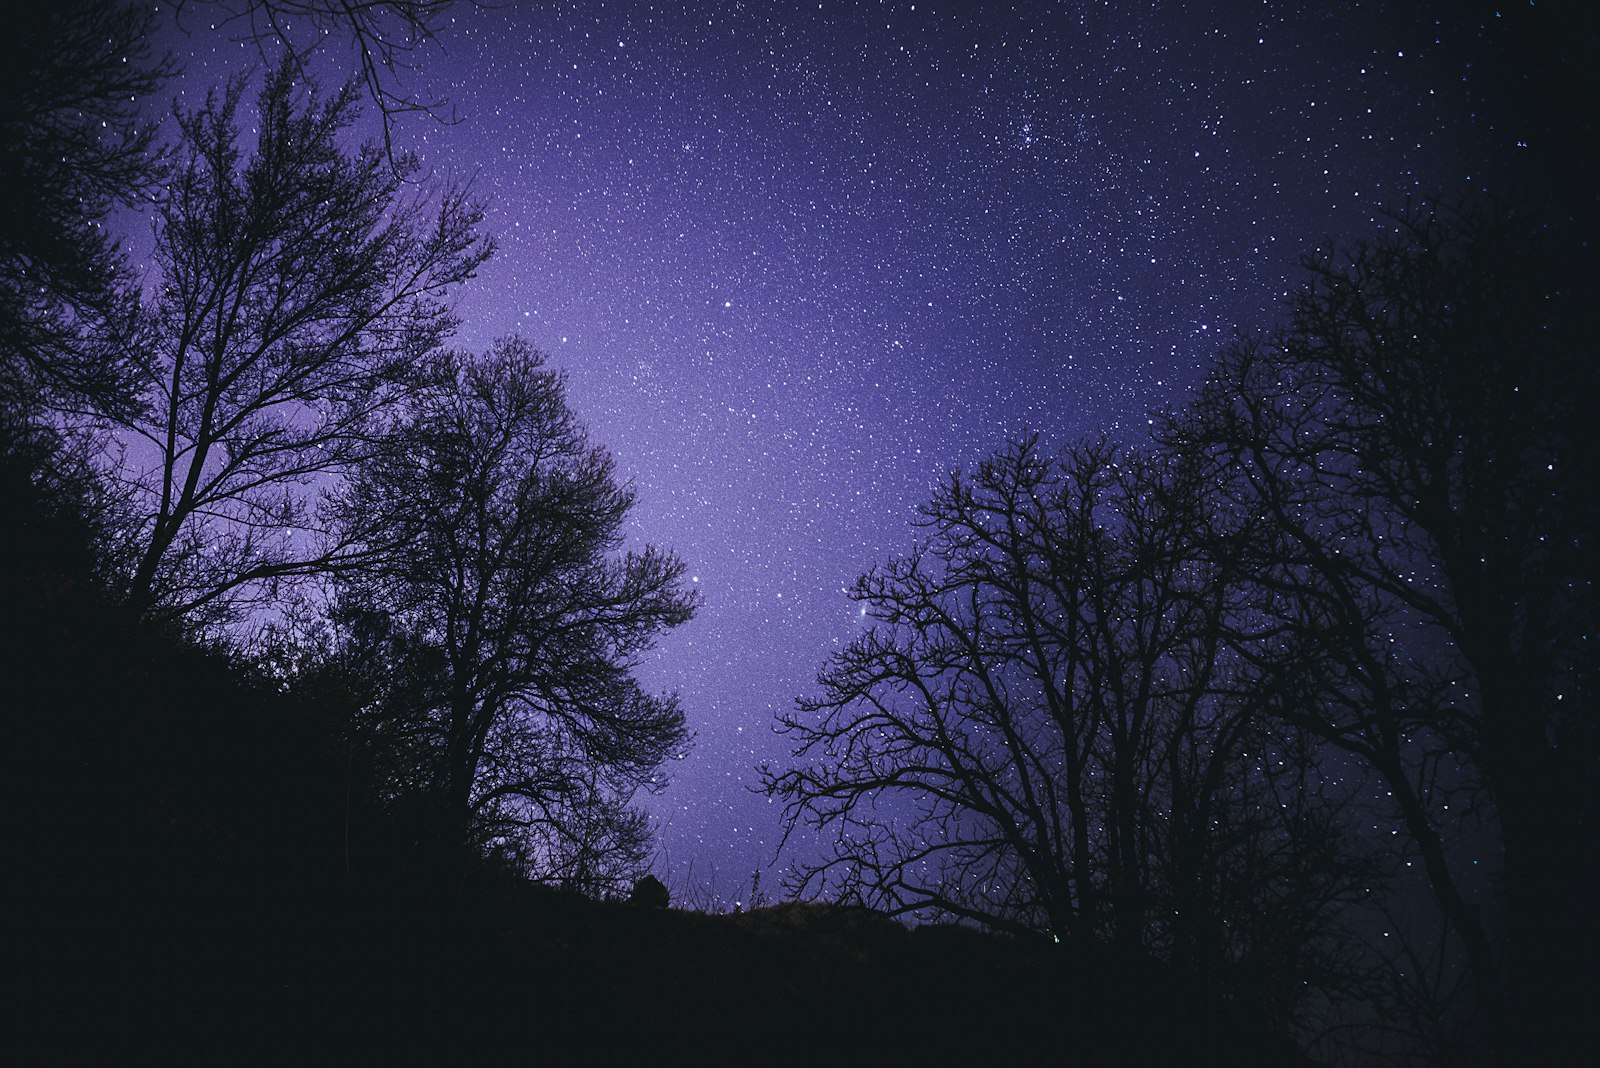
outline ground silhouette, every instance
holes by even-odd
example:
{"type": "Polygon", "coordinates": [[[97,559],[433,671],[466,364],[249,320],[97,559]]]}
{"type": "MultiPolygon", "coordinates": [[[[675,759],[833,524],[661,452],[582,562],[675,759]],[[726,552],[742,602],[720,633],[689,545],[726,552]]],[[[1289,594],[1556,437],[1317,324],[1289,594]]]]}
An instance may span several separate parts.
{"type": "Polygon", "coordinates": [[[82,565],[94,556],[71,517],[51,519],[25,473],[8,461],[5,487],[23,520],[7,528],[0,605],[8,698],[7,811],[11,891],[7,955],[25,993],[14,1003],[8,1053],[24,1062],[144,1061],[465,1063],[503,1057],[604,1063],[632,1059],[791,1062],[1010,1060],[1043,1048],[1092,1063],[1295,1063],[1295,1047],[1153,963],[1102,949],[1033,943],[951,927],[911,928],[869,911],[793,901],[730,916],[594,900],[537,886],[485,862],[426,854],[401,820],[361,802],[360,769],[333,745],[321,709],[296,703],[228,655],[193,646],[105,600],[82,565]]]}

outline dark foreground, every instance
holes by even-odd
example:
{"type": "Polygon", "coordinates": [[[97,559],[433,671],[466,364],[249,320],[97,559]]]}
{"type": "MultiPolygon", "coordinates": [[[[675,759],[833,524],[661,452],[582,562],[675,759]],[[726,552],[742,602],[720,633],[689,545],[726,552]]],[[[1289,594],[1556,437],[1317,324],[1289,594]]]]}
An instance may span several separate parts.
{"type": "MultiPolygon", "coordinates": [[[[909,929],[873,913],[794,903],[727,917],[588,900],[542,889],[480,864],[428,855],[405,820],[364,803],[359,762],[337,746],[329,709],[294,703],[243,665],[132,620],[96,595],[73,517],[25,508],[0,533],[0,685],[7,898],[3,951],[9,985],[0,1050],[5,1063],[793,1063],[1296,1064],[1296,1048],[1154,964],[1099,948],[1028,944],[954,928],[909,929]]],[[[5,487],[13,500],[29,495],[23,482],[5,487]]]]}
{"type": "Polygon", "coordinates": [[[1201,1064],[1294,1064],[1296,1051],[1152,968],[943,927],[909,931],[873,913],[790,903],[733,917],[647,909],[503,887],[452,912],[369,902],[318,916],[293,902],[257,900],[246,915],[194,884],[194,892],[100,910],[74,901],[32,937],[29,992],[11,1048],[21,1063],[113,1062],[598,1063],[944,1063],[1201,1064]]]}

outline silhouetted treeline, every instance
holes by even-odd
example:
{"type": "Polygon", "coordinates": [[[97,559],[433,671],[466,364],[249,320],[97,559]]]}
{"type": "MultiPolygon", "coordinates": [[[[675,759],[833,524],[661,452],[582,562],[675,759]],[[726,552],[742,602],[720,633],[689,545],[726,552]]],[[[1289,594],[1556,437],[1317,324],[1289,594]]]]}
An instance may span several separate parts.
{"type": "Polygon", "coordinates": [[[914,550],[864,575],[854,590],[877,624],[821,671],[818,693],[782,719],[800,762],[763,772],[769,793],[785,801],[790,835],[805,826],[825,837],[823,860],[801,866],[793,890],[1064,939],[1141,947],[1309,1037],[1343,1032],[1338,1003],[1365,1003],[1384,1020],[1371,1048],[1338,1055],[1558,1061],[1581,1050],[1597,924],[1589,901],[1600,870],[1595,559],[1600,438],[1586,427],[1600,399],[1590,251],[1538,216],[1476,198],[1407,208],[1373,239],[1308,259],[1306,281],[1278,332],[1242,337],[1219,356],[1195,402],[1162,418],[1156,441],[1136,449],[1088,441],[1053,457],[1027,437],[947,482],[923,508],[914,550]],[[1414,905],[1417,873],[1434,907],[1414,905]]]}
{"type": "Polygon", "coordinates": [[[724,917],[601,901],[531,883],[521,869],[430,836],[428,816],[388,798],[388,773],[372,750],[349,746],[350,690],[285,694],[280,680],[233,654],[197,645],[170,626],[142,619],[97,579],[91,513],[69,484],[44,478],[25,450],[9,448],[0,464],[0,484],[17,507],[0,559],[0,624],[7,692],[8,970],[19,979],[4,1045],[18,1059],[70,1063],[159,1059],[277,1063],[298,1058],[396,1062],[537,1058],[584,1062],[683,1055],[716,1063],[758,1056],[767,1063],[970,1058],[1022,1059],[1038,1052],[1039,1034],[1017,1020],[1050,1020],[1074,1054],[1104,1065],[1182,1062],[1277,1065],[1299,1062],[1289,1039],[1145,955],[1033,944],[949,927],[910,931],[874,912],[795,903],[724,917]]]}

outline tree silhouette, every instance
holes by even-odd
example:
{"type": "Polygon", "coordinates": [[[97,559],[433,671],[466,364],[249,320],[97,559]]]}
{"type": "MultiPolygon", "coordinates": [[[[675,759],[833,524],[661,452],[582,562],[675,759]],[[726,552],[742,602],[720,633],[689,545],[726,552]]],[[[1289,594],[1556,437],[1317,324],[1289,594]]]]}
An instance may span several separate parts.
{"type": "Polygon", "coordinates": [[[442,118],[443,101],[420,99],[403,85],[403,75],[411,69],[411,53],[433,40],[454,0],[379,0],[375,2],[352,2],[348,0],[246,0],[240,4],[225,0],[175,0],[177,23],[182,26],[188,8],[224,9],[217,26],[255,44],[264,57],[270,49],[287,47],[293,50],[297,64],[331,39],[344,38],[354,54],[357,78],[367,98],[377,107],[382,120],[384,147],[392,160],[398,160],[394,145],[394,124],[401,115],[420,113],[442,118]]]}
{"type": "Polygon", "coordinates": [[[104,226],[114,206],[144,203],[156,187],[160,157],[154,146],[155,126],[138,122],[139,105],[171,71],[168,61],[151,61],[146,40],[152,13],[91,0],[26,6],[8,21],[0,64],[0,99],[6,100],[6,120],[0,123],[0,253],[0,392],[7,404],[91,412],[129,410],[137,355],[130,343],[138,325],[137,304],[120,252],[104,226]]]}
{"type": "Polygon", "coordinates": [[[1593,832],[1600,739],[1594,704],[1595,641],[1596,438],[1583,427],[1600,399],[1595,362],[1586,354],[1594,307],[1581,293],[1594,276],[1582,252],[1563,254],[1550,233],[1500,205],[1470,202],[1408,209],[1372,243],[1313,259],[1287,330],[1267,340],[1242,340],[1224,353],[1193,412],[1168,428],[1168,439],[1211,448],[1223,501],[1269,518],[1276,545],[1256,577],[1276,594],[1270,605],[1282,639],[1261,680],[1281,694],[1280,715],[1352,754],[1382,777],[1443,912],[1463,944],[1503,1054],[1537,1048],[1578,1005],[1575,988],[1555,978],[1580,973],[1573,949],[1596,931],[1586,899],[1600,868],[1593,832]],[[1461,882],[1446,839],[1485,817],[1503,838],[1509,956],[1502,962],[1490,936],[1495,924],[1461,882]],[[1478,787],[1487,787],[1488,807],[1472,804],[1478,787]]]}
{"type": "MultiPolygon", "coordinates": [[[[147,42],[157,22],[156,11],[103,0],[70,0],[55,4],[26,6],[9,21],[0,71],[0,95],[9,109],[0,129],[0,178],[8,195],[0,207],[0,398],[31,411],[94,417],[109,413],[126,415],[137,406],[140,319],[137,293],[106,223],[115,206],[139,207],[156,199],[164,155],[153,123],[138,121],[141,105],[176,69],[170,57],[152,59],[147,42]]],[[[421,112],[441,116],[444,102],[419,100],[400,84],[412,52],[433,38],[452,0],[384,0],[378,3],[347,3],[331,0],[252,0],[238,5],[217,0],[177,0],[173,16],[181,28],[189,7],[224,8],[212,29],[241,29],[267,62],[269,52],[290,48],[289,60],[304,79],[303,59],[330,40],[344,39],[353,50],[358,83],[382,116],[384,152],[397,177],[413,178],[416,162],[394,146],[394,122],[402,113],[421,112]]]]}
{"type": "Polygon", "coordinates": [[[637,858],[644,825],[626,805],[638,789],[663,784],[660,766],[688,743],[677,699],[646,695],[631,670],[658,633],[690,618],[694,599],[680,590],[681,562],[653,548],[616,555],[632,494],[617,484],[609,454],[591,445],[563,397],[563,380],[523,341],[510,338],[477,359],[450,352],[429,359],[385,448],[361,461],[333,511],[350,536],[376,530],[375,563],[337,577],[335,658],[369,687],[366,733],[405,758],[395,762],[394,794],[427,794],[447,845],[483,846],[510,839],[537,875],[591,885],[637,875],[615,862],[637,858]]]}
{"type": "Polygon", "coordinates": [[[1141,455],[1090,442],[1049,461],[1029,439],[987,459],[970,479],[955,474],[922,510],[924,537],[910,554],[864,575],[854,590],[880,624],[835,657],[819,676],[820,693],[780,721],[803,765],[762,772],[768,793],[784,799],[789,833],[804,822],[827,834],[824,859],[802,867],[795,891],[844,895],[896,913],[918,911],[1083,942],[1104,939],[1166,955],[1190,971],[1229,984],[1256,968],[1258,996],[1273,986],[1301,991],[1316,958],[1336,953],[1333,919],[1362,876],[1360,866],[1347,866],[1334,828],[1311,783],[1291,780],[1274,755],[1295,739],[1268,731],[1243,684],[1247,662],[1223,641],[1225,618],[1240,611],[1251,524],[1208,511],[1193,469],[1179,458],[1141,455]]]}
{"type": "Polygon", "coordinates": [[[137,439],[121,472],[135,499],[129,532],[138,550],[129,585],[129,599],[145,612],[205,624],[225,621],[279,580],[346,566],[358,531],[313,528],[317,485],[368,454],[384,410],[394,401],[416,361],[440,342],[456,324],[445,299],[491,252],[491,243],[475,235],[482,211],[460,188],[446,190],[434,210],[422,191],[410,191],[377,146],[344,152],[337,140],[354,115],[354,92],[348,88],[323,99],[313,86],[299,93],[292,64],[284,62],[267,81],[259,97],[255,152],[244,158],[238,145],[241,78],[194,113],[180,113],[181,157],[157,221],[155,294],[147,347],[140,352],[142,409],[123,424],[137,439]]]}

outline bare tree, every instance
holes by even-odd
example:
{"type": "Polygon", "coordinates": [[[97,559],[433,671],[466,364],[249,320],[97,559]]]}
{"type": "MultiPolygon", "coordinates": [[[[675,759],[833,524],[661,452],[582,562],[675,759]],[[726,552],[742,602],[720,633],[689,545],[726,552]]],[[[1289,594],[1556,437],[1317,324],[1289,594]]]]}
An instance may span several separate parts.
{"type": "Polygon", "coordinates": [[[1595,711],[1595,531],[1600,452],[1584,426],[1600,401],[1600,378],[1586,348],[1593,336],[1592,270],[1582,249],[1564,257],[1551,233],[1498,204],[1468,203],[1407,210],[1374,242],[1312,260],[1289,327],[1273,339],[1240,341],[1221,358],[1197,407],[1169,430],[1169,438],[1213,449],[1215,481],[1234,507],[1257,510],[1270,521],[1277,547],[1256,575],[1270,589],[1281,635],[1265,680],[1282,692],[1281,715],[1346,751],[1381,776],[1445,916],[1464,947],[1503,1056],[1523,1056],[1581,1012],[1579,988],[1565,982],[1584,968],[1571,947],[1592,944],[1595,927],[1587,897],[1600,868],[1592,827],[1600,811],[1594,786],[1600,769],[1600,724],[1595,711]],[[1447,843],[1484,822],[1502,839],[1510,958],[1499,957],[1485,901],[1464,885],[1447,843]]]}
{"type": "Polygon", "coordinates": [[[255,153],[244,158],[238,143],[242,79],[192,113],[180,113],[181,159],[158,218],[150,347],[141,355],[144,408],[123,424],[136,438],[121,474],[137,494],[133,527],[138,555],[128,595],[144,611],[202,623],[223,621],[283,580],[349,565],[357,534],[317,527],[314,511],[319,485],[368,454],[385,409],[395,400],[414,365],[455,327],[447,298],[490,254],[493,244],[475,234],[483,212],[460,187],[445,190],[434,208],[370,145],[348,153],[337,142],[354,115],[353,89],[321,98],[313,86],[297,92],[293,66],[285,62],[268,80],[259,97],[255,153]]]}
{"type": "MultiPolygon", "coordinates": [[[[106,223],[115,206],[142,207],[155,199],[164,154],[156,142],[156,125],[139,119],[141,104],[176,70],[170,57],[151,58],[148,41],[156,22],[155,10],[103,0],[68,0],[64,3],[25,6],[8,24],[0,73],[0,97],[7,101],[8,116],[0,128],[0,176],[7,194],[0,208],[0,383],[6,402],[93,417],[109,412],[125,415],[136,406],[138,295],[106,223]]],[[[433,39],[451,0],[240,0],[178,0],[175,18],[182,27],[190,5],[222,10],[221,30],[240,29],[265,59],[286,49],[303,78],[305,58],[332,39],[349,44],[359,84],[382,115],[385,153],[398,174],[413,176],[415,163],[394,147],[393,126],[399,115],[421,111],[443,118],[443,102],[419,99],[400,84],[415,50],[433,39]]]]}
{"type": "MultiPolygon", "coordinates": [[[[643,825],[627,804],[637,790],[665,785],[661,765],[688,745],[683,715],[674,697],[644,694],[631,672],[658,633],[690,618],[694,599],[681,591],[681,562],[654,547],[617,555],[632,494],[617,484],[610,455],[591,445],[563,397],[563,382],[525,342],[511,338],[478,359],[449,353],[430,359],[385,450],[362,461],[333,511],[346,530],[380,532],[375,564],[337,577],[339,611],[367,630],[354,670],[376,680],[372,724],[413,758],[405,774],[434,800],[446,844],[482,846],[503,838],[522,842],[536,875],[588,882],[625,874],[612,868],[639,851],[643,825]]],[[[346,624],[345,641],[361,637],[346,624]]]]}
{"type": "Polygon", "coordinates": [[[403,84],[413,68],[413,53],[436,39],[436,32],[455,0],[176,0],[177,23],[182,27],[187,8],[221,9],[223,14],[218,28],[254,43],[263,56],[287,47],[305,75],[304,61],[331,40],[343,40],[353,54],[357,80],[382,117],[384,147],[392,162],[397,160],[393,126],[402,115],[422,113],[447,122],[455,121],[442,100],[420,98],[403,84]]]}
{"type": "Polygon", "coordinates": [[[970,479],[955,474],[922,511],[925,535],[910,555],[869,572],[855,588],[879,624],[836,657],[819,676],[821,696],[803,699],[780,727],[795,739],[800,766],[762,772],[767,790],[786,802],[787,842],[802,823],[826,835],[823,860],[803,864],[794,891],[851,896],[892,912],[926,911],[1016,932],[1114,941],[1167,955],[1187,969],[1232,984],[1252,966],[1298,990],[1354,886],[1324,812],[1282,805],[1279,793],[1308,797],[1276,778],[1275,748],[1290,742],[1267,731],[1243,682],[1246,663],[1224,642],[1224,618],[1238,612],[1249,527],[1208,511],[1193,472],[1177,457],[1142,456],[1091,442],[1049,461],[1030,439],[987,459],[970,479]],[[1285,929],[1271,932],[1261,918],[1277,909],[1285,929]]]}

